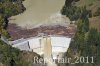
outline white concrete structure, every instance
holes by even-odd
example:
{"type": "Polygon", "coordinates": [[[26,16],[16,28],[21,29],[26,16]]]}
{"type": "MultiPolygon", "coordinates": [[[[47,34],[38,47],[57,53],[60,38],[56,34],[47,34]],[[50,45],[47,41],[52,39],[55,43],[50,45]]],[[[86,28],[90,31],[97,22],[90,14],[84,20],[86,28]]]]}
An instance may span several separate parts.
{"type": "Polygon", "coordinates": [[[47,37],[34,37],[26,39],[20,39],[12,42],[12,46],[17,48],[21,50],[31,51],[35,52],[40,55],[41,55],[45,58],[47,58],[52,59],[52,61],[46,60],[46,61],[48,64],[48,66],[56,66],[56,64],[52,62],[53,60],[54,59],[56,59],[63,56],[63,52],[64,54],[67,50],[70,44],[71,40],[71,38],[64,37],[60,36],[49,36],[47,37]]]}
{"type": "Polygon", "coordinates": [[[52,53],[53,57],[53,59],[56,59],[59,54],[62,53],[66,52],[70,44],[71,38],[61,37],[51,37],[52,50],[53,55],[52,53]]]}
{"type": "MultiPolygon", "coordinates": [[[[43,47],[44,49],[43,44],[42,42],[41,44],[41,39],[42,41],[43,37],[31,37],[33,38],[23,39],[17,40],[12,42],[13,45],[12,46],[20,49],[21,50],[32,51],[32,49],[34,53],[35,52],[40,55],[43,55],[44,53],[43,47]]],[[[50,38],[49,36],[52,48],[52,52],[53,58],[57,58],[56,57],[59,53],[63,53],[66,52],[70,44],[71,38],[64,37],[58,36],[50,36],[50,38]]],[[[46,38],[47,38],[47,37],[46,36],[46,38]]],[[[46,50],[47,50],[47,49],[46,48],[46,50]]]]}

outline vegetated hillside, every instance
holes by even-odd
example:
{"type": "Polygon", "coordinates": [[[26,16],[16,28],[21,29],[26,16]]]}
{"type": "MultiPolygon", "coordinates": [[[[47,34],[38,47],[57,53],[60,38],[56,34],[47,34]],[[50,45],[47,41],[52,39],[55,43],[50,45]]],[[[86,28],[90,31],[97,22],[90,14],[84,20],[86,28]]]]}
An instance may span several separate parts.
{"type": "MultiPolygon", "coordinates": [[[[10,46],[6,44],[0,40],[0,66],[35,66],[33,63],[33,57],[36,56],[40,56],[38,54],[31,52],[21,51],[15,48],[13,48],[10,46]]],[[[9,35],[6,29],[8,24],[8,18],[14,15],[16,15],[22,13],[25,9],[22,3],[23,0],[0,0],[0,38],[1,36],[1,35],[6,36],[8,39],[9,37],[9,35]]]]}
{"type": "Polygon", "coordinates": [[[16,15],[23,12],[25,9],[22,3],[23,0],[0,0],[0,34],[5,35],[3,36],[9,37],[8,34],[6,30],[8,23],[8,18],[11,16],[16,15]]]}
{"type": "Polygon", "coordinates": [[[73,21],[74,20],[76,21],[75,25],[77,25],[77,31],[73,39],[72,40],[72,41],[68,50],[65,54],[65,57],[71,58],[71,61],[68,63],[67,63],[64,65],[61,64],[61,66],[67,66],[65,65],[70,66],[100,66],[100,40],[100,26],[97,25],[100,24],[100,8],[99,4],[98,6],[94,6],[96,5],[96,3],[100,3],[100,1],[98,0],[66,0],[65,6],[64,7],[61,12],[68,17],[73,21]],[[89,4],[91,3],[92,1],[92,5],[90,5],[95,7],[94,8],[96,9],[91,9],[91,8],[89,4]],[[93,57],[93,64],[91,61],[90,57],[93,57]],[[89,57],[89,60],[87,61],[86,57],[89,57]],[[71,64],[71,63],[75,63],[76,64],[71,64]],[[95,24],[94,22],[95,20],[95,24]],[[81,57],[81,61],[80,59],[81,57]]]}
{"type": "Polygon", "coordinates": [[[88,15],[90,19],[89,19],[90,20],[90,27],[93,27],[93,28],[95,27],[95,28],[100,29],[100,27],[98,27],[98,24],[100,24],[100,0],[66,0],[66,2],[65,3],[66,5],[64,5],[63,9],[61,11],[62,14],[65,15],[70,18],[71,21],[72,20],[73,21],[73,20],[78,20],[79,17],[81,17],[81,13],[82,13],[82,11],[85,11],[85,12],[83,16],[88,13],[88,15]],[[94,18],[96,18],[95,20],[94,18]],[[95,26],[94,23],[95,23],[95,26]],[[97,24],[97,27],[96,27],[97,24]],[[84,8],[85,8],[85,9],[84,8]],[[84,9],[84,10],[83,9],[84,9]],[[92,18],[91,17],[92,17],[92,18]]]}
{"type": "Polygon", "coordinates": [[[100,0],[81,0],[77,2],[76,3],[75,5],[79,7],[86,6],[88,10],[91,10],[92,16],[93,17],[89,19],[90,21],[90,28],[93,28],[91,27],[95,28],[100,29],[100,0]]]}
{"type": "Polygon", "coordinates": [[[39,56],[39,55],[35,53],[31,52],[21,51],[15,48],[13,48],[10,46],[6,44],[0,40],[0,63],[1,65],[0,66],[2,65],[3,66],[34,66],[33,62],[34,60],[34,56],[40,57],[39,56]]]}

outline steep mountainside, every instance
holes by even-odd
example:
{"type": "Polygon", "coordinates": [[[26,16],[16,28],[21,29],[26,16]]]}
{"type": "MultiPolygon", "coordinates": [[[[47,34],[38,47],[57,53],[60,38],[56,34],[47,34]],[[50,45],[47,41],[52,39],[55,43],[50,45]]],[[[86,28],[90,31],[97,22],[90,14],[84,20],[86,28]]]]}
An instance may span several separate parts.
{"type": "Polygon", "coordinates": [[[65,54],[65,57],[71,58],[70,62],[65,64],[61,64],[60,66],[67,66],[65,65],[70,66],[100,66],[100,60],[99,62],[100,58],[100,0],[66,0],[66,2],[61,12],[68,17],[73,21],[73,20],[77,21],[75,23],[77,26],[77,31],[72,41],[68,50],[65,54]],[[88,57],[88,59],[85,58],[88,57]],[[92,56],[92,61],[91,59],[92,56]]]}

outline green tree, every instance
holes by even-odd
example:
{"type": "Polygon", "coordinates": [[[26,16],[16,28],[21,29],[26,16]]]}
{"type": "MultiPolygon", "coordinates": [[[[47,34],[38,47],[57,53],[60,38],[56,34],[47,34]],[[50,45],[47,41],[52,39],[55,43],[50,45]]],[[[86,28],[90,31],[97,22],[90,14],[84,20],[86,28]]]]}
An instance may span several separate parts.
{"type": "Polygon", "coordinates": [[[89,30],[89,21],[88,17],[85,17],[83,20],[83,28],[84,32],[88,32],[89,30]]]}

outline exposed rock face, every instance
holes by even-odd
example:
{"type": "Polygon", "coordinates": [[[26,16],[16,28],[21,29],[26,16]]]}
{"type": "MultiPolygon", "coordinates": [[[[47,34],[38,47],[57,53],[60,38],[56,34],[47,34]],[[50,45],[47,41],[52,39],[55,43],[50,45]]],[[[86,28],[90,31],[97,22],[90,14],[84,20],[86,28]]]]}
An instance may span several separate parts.
{"type": "Polygon", "coordinates": [[[74,33],[75,35],[76,29],[75,25],[71,25],[67,27],[58,25],[52,26],[42,26],[35,28],[31,29],[27,29],[23,28],[20,27],[15,24],[9,24],[7,29],[9,33],[11,36],[11,37],[13,40],[23,38],[27,38],[37,36],[40,34],[38,33],[42,33],[46,35],[60,35],[64,36],[73,37],[74,33]]]}

